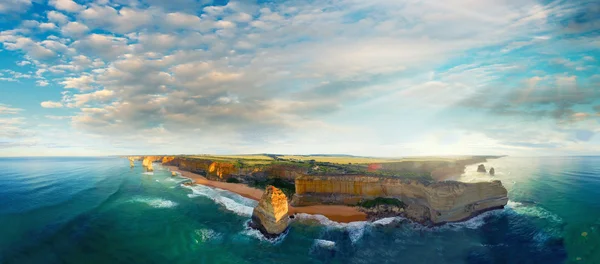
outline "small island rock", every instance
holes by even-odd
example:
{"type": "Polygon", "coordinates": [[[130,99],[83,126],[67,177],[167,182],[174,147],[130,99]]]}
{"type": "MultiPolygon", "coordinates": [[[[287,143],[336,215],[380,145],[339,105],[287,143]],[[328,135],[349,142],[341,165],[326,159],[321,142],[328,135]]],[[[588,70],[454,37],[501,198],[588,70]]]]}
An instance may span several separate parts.
{"type": "Polygon", "coordinates": [[[287,230],[289,218],[288,217],[288,203],[286,195],[279,189],[273,186],[267,186],[265,191],[260,200],[258,205],[254,208],[252,216],[251,227],[259,230],[266,238],[275,238],[287,230]]]}
{"type": "Polygon", "coordinates": [[[489,174],[493,176],[495,175],[495,170],[492,166],[489,171],[489,174]]]}
{"type": "Polygon", "coordinates": [[[480,164],[477,169],[477,172],[481,172],[485,173],[487,172],[485,166],[482,164],[480,164]]]}

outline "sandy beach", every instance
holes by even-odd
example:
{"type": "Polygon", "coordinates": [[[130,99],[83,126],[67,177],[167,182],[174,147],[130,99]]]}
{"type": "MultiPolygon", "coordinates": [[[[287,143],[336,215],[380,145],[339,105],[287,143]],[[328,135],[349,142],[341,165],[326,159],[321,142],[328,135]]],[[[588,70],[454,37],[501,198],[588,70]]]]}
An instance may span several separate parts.
{"type": "MultiPolygon", "coordinates": [[[[315,206],[311,206],[295,207],[289,206],[289,214],[302,213],[318,215],[322,215],[334,221],[345,223],[357,221],[366,221],[366,214],[354,207],[339,205],[317,205],[315,206]]],[[[180,173],[184,177],[192,179],[195,183],[226,190],[236,193],[244,197],[258,201],[261,197],[263,193],[263,190],[253,188],[241,183],[229,183],[209,180],[198,174],[186,171],[179,170],[176,166],[165,166],[170,170],[180,173]]]]}

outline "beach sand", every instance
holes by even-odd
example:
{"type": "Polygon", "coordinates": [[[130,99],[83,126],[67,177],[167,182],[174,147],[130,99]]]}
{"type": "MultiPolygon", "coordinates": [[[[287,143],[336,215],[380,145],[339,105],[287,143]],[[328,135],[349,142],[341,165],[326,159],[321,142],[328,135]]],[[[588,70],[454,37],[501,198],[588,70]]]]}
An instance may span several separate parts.
{"type": "MultiPolygon", "coordinates": [[[[303,213],[317,215],[322,215],[333,221],[344,223],[359,221],[366,221],[366,214],[360,211],[355,207],[339,205],[317,205],[313,206],[294,207],[289,206],[288,214],[303,213]]],[[[231,183],[215,181],[211,181],[200,175],[195,173],[180,170],[174,166],[165,166],[170,170],[180,173],[184,177],[192,179],[195,183],[203,185],[217,188],[233,192],[247,198],[259,201],[263,193],[263,190],[253,188],[241,183],[231,183]]]]}

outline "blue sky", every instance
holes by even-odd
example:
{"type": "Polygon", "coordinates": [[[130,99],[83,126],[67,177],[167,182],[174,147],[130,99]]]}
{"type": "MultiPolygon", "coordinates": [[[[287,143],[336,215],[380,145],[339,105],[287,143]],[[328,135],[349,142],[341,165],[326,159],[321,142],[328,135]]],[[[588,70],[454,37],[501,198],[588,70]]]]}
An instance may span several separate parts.
{"type": "Polygon", "coordinates": [[[115,0],[79,1],[61,0],[0,0],[0,156],[220,153],[338,153],[379,156],[499,154],[516,155],[600,155],[600,4],[596,1],[470,0],[431,0],[233,1],[155,0],[137,1],[115,0]]]}

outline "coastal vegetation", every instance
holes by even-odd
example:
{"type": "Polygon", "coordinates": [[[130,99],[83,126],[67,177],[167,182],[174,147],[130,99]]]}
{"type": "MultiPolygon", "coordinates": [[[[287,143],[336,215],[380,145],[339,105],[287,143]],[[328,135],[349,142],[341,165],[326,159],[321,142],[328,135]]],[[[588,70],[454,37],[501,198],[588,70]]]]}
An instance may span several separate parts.
{"type": "Polygon", "coordinates": [[[406,207],[406,204],[400,200],[395,198],[377,197],[378,198],[371,199],[367,199],[360,202],[356,205],[358,206],[366,208],[372,208],[381,205],[389,205],[404,208],[406,207]]]}
{"type": "Polygon", "coordinates": [[[292,197],[295,192],[295,184],[285,180],[278,178],[270,178],[266,179],[253,179],[249,181],[248,182],[248,186],[260,189],[264,189],[268,186],[273,186],[277,188],[283,192],[287,197],[292,197]]]}

